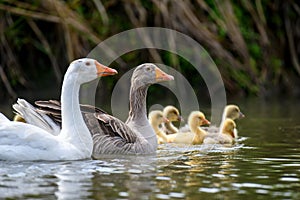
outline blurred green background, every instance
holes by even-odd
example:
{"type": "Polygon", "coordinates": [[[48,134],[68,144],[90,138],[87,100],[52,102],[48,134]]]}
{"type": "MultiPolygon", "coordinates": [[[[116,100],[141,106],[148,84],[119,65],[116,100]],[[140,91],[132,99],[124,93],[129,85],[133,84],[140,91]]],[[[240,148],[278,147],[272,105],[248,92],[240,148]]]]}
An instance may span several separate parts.
{"type": "MultiPolygon", "coordinates": [[[[32,94],[40,98],[47,97],[54,94],[53,98],[59,98],[59,90],[63,75],[70,61],[85,56],[99,43],[109,37],[122,31],[138,27],[163,27],[173,29],[188,35],[201,44],[209,53],[218,67],[222,75],[228,97],[246,97],[257,96],[267,98],[282,98],[282,96],[300,96],[300,66],[299,62],[300,54],[300,10],[299,1],[295,0],[177,0],[94,0],[87,1],[79,0],[28,0],[24,1],[10,0],[0,0],[0,78],[0,102],[7,102],[9,98],[12,102],[18,97],[27,94],[32,94]],[[47,91],[45,95],[28,91],[42,91],[47,91]],[[58,88],[51,92],[51,88],[58,88]]],[[[143,62],[152,62],[163,63],[180,70],[187,78],[198,95],[205,86],[199,76],[190,76],[197,73],[185,60],[170,53],[154,49],[150,50],[133,51],[121,57],[126,65],[115,62],[112,67],[118,69],[119,75],[105,80],[103,88],[107,93],[111,92],[114,85],[123,72],[128,70],[127,66],[133,67],[143,62]]],[[[152,89],[158,94],[164,95],[165,91],[157,89],[152,89]]]]}

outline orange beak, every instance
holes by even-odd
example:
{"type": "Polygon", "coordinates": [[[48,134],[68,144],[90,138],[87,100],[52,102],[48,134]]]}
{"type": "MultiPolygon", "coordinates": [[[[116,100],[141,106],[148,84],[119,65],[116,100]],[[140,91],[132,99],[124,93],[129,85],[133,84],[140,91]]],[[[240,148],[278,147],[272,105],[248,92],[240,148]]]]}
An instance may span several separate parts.
{"type": "Polygon", "coordinates": [[[208,119],[203,119],[203,125],[210,125],[211,124],[210,121],[206,120],[208,119]]]}
{"type": "Polygon", "coordinates": [[[170,122],[167,118],[163,117],[163,122],[166,123],[170,122]]]}
{"type": "Polygon", "coordinates": [[[105,66],[96,61],[95,60],[95,64],[97,69],[97,76],[100,77],[114,75],[118,73],[116,70],[105,66]]]}
{"type": "Polygon", "coordinates": [[[156,75],[156,81],[160,82],[161,81],[167,81],[174,80],[174,77],[170,75],[167,74],[158,68],[156,67],[155,71],[156,75]]]}

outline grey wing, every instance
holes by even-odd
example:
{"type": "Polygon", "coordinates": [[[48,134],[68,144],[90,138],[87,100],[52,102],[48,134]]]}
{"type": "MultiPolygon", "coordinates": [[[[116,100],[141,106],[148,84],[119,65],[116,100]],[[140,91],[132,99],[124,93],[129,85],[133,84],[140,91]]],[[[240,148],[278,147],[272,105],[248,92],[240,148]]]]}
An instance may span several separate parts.
{"type": "Polygon", "coordinates": [[[61,112],[61,103],[59,101],[55,100],[50,100],[48,101],[37,101],[36,100],[35,105],[38,106],[38,112],[45,114],[48,116],[58,124],[61,126],[62,119],[61,112]]]}
{"type": "MultiPolygon", "coordinates": [[[[35,104],[39,107],[38,110],[38,111],[47,115],[57,123],[61,126],[62,117],[61,114],[61,104],[59,101],[55,100],[50,100],[46,101],[36,101],[35,104]]],[[[84,113],[106,113],[106,112],[99,108],[89,105],[80,104],[80,108],[83,114],[84,113]]]]}
{"type": "Polygon", "coordinates": [[[84,104],[80,104],[80,108],[82,112],[89,113],[97,113],[106,114],[108,113],[103,110],[97,107],[90,105],[84,104]]]}
{"type": "Polygon", "coordinates": [[[149,151],[150,147],[148,142],[139,134],[134,132],[129,126],[120,120],[108,114],[100,113],[96,113],[92,115],[90,114],[85,114],[85,120],[90,129],[93,138],[94,144],[93,157],[96,158],[101,157],[101,154],[141,154],[154,153],[149,151]],[[95,122],[95,118],[98,120],[95,122]]]}

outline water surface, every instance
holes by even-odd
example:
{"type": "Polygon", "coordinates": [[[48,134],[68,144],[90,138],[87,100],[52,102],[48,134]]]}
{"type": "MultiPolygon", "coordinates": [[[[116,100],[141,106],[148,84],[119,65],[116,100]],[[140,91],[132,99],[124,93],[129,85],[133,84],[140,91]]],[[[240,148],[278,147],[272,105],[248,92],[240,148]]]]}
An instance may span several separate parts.
{"type": "Polygon", "coordinates": [[[300,120],[299,115],[300,107],[298,101],[291,101],[267,103],[257,100],[240,102],[240,106],[247,118],[237,121],[240,137],[238,143],[231,147],[198,145],[192,146],[167,144],[159,146],[156,156],[121,156],[107,157],[100,160],[92,160],[53,162],[16,162],[0,161],[0,198],[15,199],[201,199],[240,199],[244,198],[251,199],[300,199],[300,120]]]}

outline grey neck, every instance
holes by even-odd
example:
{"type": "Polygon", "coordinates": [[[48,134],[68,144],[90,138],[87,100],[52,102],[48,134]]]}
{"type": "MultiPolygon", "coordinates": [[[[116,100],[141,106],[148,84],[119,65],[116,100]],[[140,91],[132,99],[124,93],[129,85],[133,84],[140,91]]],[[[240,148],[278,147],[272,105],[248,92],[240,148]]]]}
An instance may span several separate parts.
{"type": "Polygon", "coordinates": [[[150,151],[155,152],[157,148],[157,139],[156,135],[147,118],[146,103],[146,98],[147,92],[149,85],[144,85],[146,86],[136,87],[132,86],[130,92],[130,107],[129,116],[126,122],[133,130],[137,132],[137,134],[141,134],[148,142],[152,149],[150,151]]]}
{"type": "Polygon", "coordinates": [[[141,126],[149,124],[148,119],[147,121],[146,102],[147,91],[149,86],[141,86],[143,87],[135,88],[136,87],[131,87],[130,94],[130,107],[129,116],[126,123],[133,121],[139,125],[141,126]]]}

